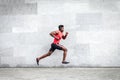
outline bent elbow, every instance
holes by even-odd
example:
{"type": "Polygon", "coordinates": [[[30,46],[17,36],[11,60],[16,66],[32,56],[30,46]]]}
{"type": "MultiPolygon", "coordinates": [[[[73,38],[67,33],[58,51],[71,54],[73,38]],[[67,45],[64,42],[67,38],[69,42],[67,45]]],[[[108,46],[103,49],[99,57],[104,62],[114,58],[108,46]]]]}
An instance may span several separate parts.
{"type": "Polygon", "coordinates": [[[65,40],[64,36],[62,39],[65,40]]]}

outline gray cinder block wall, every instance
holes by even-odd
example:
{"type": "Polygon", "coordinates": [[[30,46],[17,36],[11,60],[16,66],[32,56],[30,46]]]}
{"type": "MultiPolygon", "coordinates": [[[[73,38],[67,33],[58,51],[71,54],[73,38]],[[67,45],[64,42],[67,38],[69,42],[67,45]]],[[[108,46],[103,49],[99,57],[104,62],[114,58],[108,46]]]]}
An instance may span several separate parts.
{"type": "Polygon", "coordinates": [[[49,36],[49,32],[56,30],[59,24],[61,24],[65,25],[65,31],[69,31],[69,37],[65,40],[61,41],[61,45],[62,44],[68,48],[68,54],[67,59],[71,63],[67,65],[62,65],[61,62],[63,53],[62,52],[57,50],[49,57],[40,61],[40,67],[68,67],[66,66],[79,67],[119,67],[120,65],[120,45],[119,47],[120,41],[120,35],[119,37],[120,31],[120,1],[118,0],[0,0],[0,67],[36,67],[36,65],[35,58],[45,53],[49,50],[51,42],[53,41],[53,38],[49,36]]]}

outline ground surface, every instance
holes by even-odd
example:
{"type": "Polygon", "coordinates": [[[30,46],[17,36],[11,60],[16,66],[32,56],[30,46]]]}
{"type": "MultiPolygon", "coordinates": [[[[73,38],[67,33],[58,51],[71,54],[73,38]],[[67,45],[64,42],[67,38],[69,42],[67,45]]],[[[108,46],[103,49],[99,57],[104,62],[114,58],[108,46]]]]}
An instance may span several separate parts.
{"type": "Polygon", "coordinates": [[[120,68],[0,68],[0,80],[120,80],[120,68]]]}

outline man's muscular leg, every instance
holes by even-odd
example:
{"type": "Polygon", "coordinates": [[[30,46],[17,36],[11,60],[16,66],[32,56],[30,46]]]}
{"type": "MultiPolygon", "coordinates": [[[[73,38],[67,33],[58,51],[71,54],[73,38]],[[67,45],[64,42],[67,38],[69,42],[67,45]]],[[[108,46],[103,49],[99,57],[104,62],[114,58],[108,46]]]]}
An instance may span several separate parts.
{"type": "Polygon", "coordinates": [[[66,62],[67,50],[67,48],[61,45],[60,46],[62,47],[63,53],[63,58],[62,63],[64,64],[68,64],[70,62],[66,62]]]}
{"type": "Polygon", "coordinates": [[[36,59],[38,66],[39,64],[39,60],[40,60],[51,55],[53,52],[54,51],[49,51],[49,52],[37,58],[36,59]]]}

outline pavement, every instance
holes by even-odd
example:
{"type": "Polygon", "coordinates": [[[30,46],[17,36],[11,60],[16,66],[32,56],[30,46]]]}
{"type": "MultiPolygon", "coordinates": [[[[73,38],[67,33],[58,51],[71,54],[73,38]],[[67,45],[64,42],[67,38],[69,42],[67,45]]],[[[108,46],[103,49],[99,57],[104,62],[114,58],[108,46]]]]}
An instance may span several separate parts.
{"type": "Polygon", "coordinates": [[[0,80],[120,80],[120,68],[0,68],[0,80]]]}

